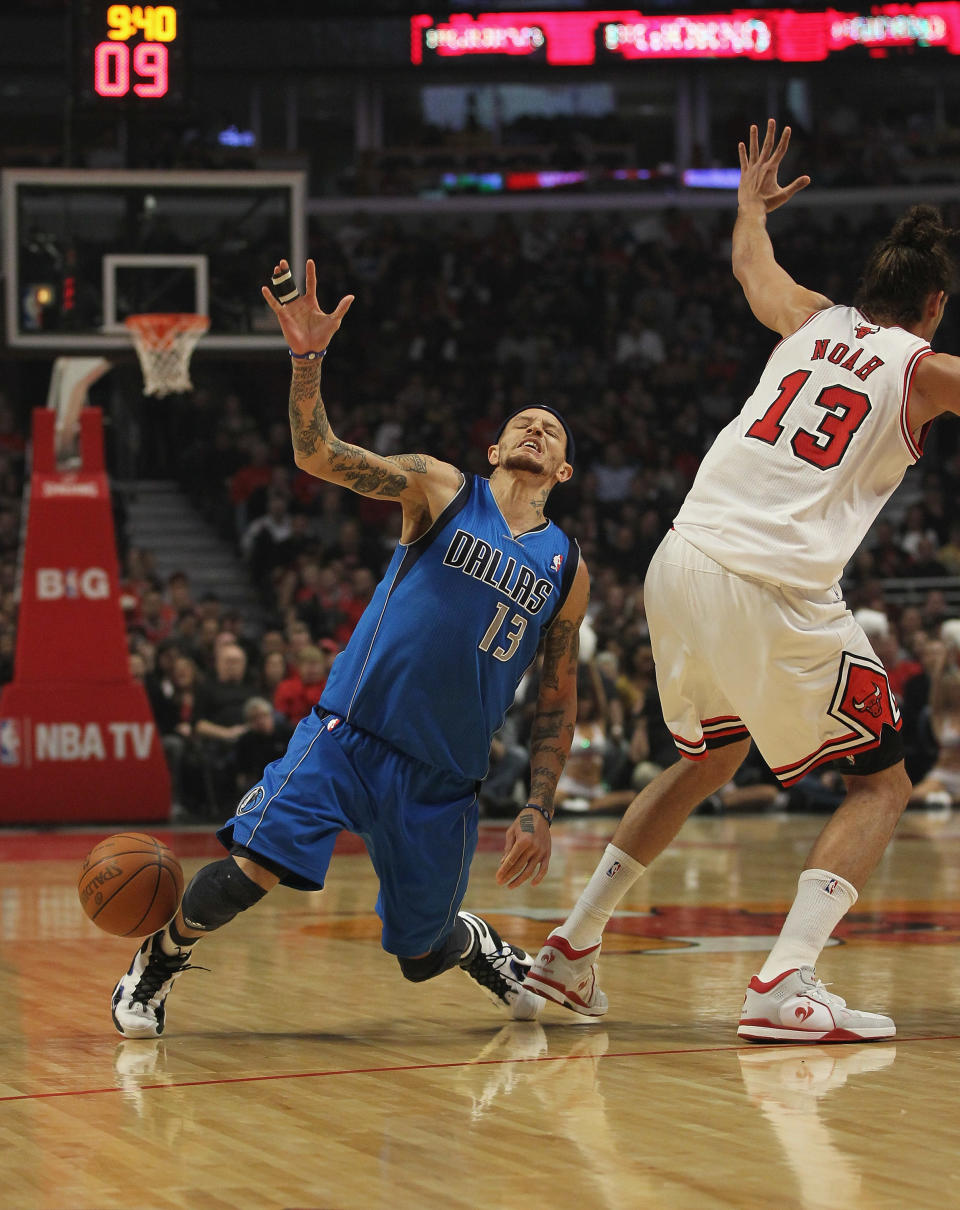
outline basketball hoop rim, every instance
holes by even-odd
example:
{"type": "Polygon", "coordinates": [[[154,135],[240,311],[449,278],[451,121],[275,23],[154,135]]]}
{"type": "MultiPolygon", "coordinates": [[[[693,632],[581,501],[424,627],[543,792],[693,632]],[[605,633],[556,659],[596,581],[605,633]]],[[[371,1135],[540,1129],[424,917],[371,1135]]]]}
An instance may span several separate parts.
{"type": "Polygon", "coordinates": [[[125,326],[150,344],[155,343],[162,343],[172,335],[182,333],[191,333],[204,334],[210,327],[210,316],[201,313],[147,312],[128,315],[123,321],[125,326]]]}

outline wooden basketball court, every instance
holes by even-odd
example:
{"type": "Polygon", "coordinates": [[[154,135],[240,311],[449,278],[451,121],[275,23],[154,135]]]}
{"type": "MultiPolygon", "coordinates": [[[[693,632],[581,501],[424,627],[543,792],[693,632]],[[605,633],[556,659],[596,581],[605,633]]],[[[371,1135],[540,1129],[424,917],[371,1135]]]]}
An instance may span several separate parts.
{"type": "MultiPolygon", "coordinates": [[[[822,817],[693,818],[677,843],[634,888],[606,938],[600,973],[612,1007],[607,1017],[591,1023],[550,1004],[539,1022],[510,1022],[456,970],[427,985],[410,985],[379,947],[373,874],[358,841],[342,844],[324,893],[273,892],[258,908],[197,947],[195,960],[211,969],[186,972],[168,1001],[167,1032],[157,1041],[122,1041],[109,1020],[109,996],[137,943],[107,937],[85,919],[74,890],[81,857],[109,830],[0,833],[0,1205],[14,1210],[366,1210],[388,1207],[615,1210],[925,1210],[959,1204],[956,1077],[960,1048],[960,820],[911,813],[818,973],[853,1004],[893,1014],[899,1033],[894,1043],[809,1047],[738,1045],[735,1030],[743,989],[783,918],[802,861],[822,817]]],[[[493,882],[503,828],[485,825],[466,902],[513,940],[533,949],[573,903],[613,828],[612,820],[559,820],[550,874],[540,888],[508,892],[493,882]]],[[[181,855],[187,876],[221,850],[207,832],[155,830],[181,855]]]]}

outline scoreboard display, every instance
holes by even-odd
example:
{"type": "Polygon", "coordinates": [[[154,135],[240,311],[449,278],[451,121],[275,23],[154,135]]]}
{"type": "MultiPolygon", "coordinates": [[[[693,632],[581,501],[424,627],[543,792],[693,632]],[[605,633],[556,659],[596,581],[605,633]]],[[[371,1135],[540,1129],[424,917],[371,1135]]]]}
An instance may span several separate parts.
{"type": "Polygon", "coordinates": [[[78,99],[83,103],[132,104],[141,107],[168,109],[185,102],[187,85],[182,10],[172,5],[138,5],[101,3],[96,0],[83,0],[74,10],[75,81],[78,99]]]}

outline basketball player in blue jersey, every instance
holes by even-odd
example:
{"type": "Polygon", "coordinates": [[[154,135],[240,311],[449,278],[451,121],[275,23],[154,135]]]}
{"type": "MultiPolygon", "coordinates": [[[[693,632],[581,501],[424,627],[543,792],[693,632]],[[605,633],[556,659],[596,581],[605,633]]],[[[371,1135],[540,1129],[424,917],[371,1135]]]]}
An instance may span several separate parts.
{"type": "Polygon", "coordinates": [[[286,261],[281,261],[263,294],[288,342],[292,365],[289,414],[296,465],[317,477],[369,496],[397,500],[403,510],[401,540],[346,649],[337,657],[318,705],[299,725],[284,756],[267,768],[217,835],[231,855],[203,867],[188,885],[175,920],[143,943],[114,992],[111,1015],[125,1038],[156,1038],[164,1029],[165,1001],[175,979],[189,968],[193,943],[255,904],[277,883],[305,890],[322,889],[336,838],[345,829],[362,836],[379,879],[383,948],[397,957],[404,977],[419,983],[458,965],[515,1018],[535,1017],[544,1001],[521,986],[532,959],[475,914],[460,910],[478,834],[477,788],[486,773],[491,741],[515,695],[521,676],[543,646],[543,666],[531,742],[531,797],[507,831],[496,882],[510,887],[541,882],[548,868],[554,791],[570,747],[575,721],[579,630],[588,602],[589,579],[576,544],[543,514],[551,489],[571,477],[575,443],[566,421],[548,405],[529,405],[507,418],[489,451],[490,479],[475,477],[421,453],[386,458],[341,440],[333,433],[320,392],[321,360],[354,298],[348,294],[329,315],[317,306],[315,264],[307,261],[305,294],[299,295],[286,261]]]}

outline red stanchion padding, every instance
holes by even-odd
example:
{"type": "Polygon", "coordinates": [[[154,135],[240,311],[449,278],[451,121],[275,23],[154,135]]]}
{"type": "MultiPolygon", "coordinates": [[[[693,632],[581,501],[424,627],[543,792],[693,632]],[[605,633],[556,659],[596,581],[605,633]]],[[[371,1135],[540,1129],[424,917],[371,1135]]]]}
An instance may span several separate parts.
{"type": "Polygon", "coordinates": [[[129,675],[125,626],[119,599],[119,577],[109,488],[103,457],[101,410],[89,407],[81,415],[81,469],[58,472],[54,459],[54,413],[39,408],[33,412],[33,465],[24,551],[14,679],[0,694],[0,822],[35,821],[61,822],[161,820],[169,816],[170,788],[167,766],[146,693],[129,675]]]}

